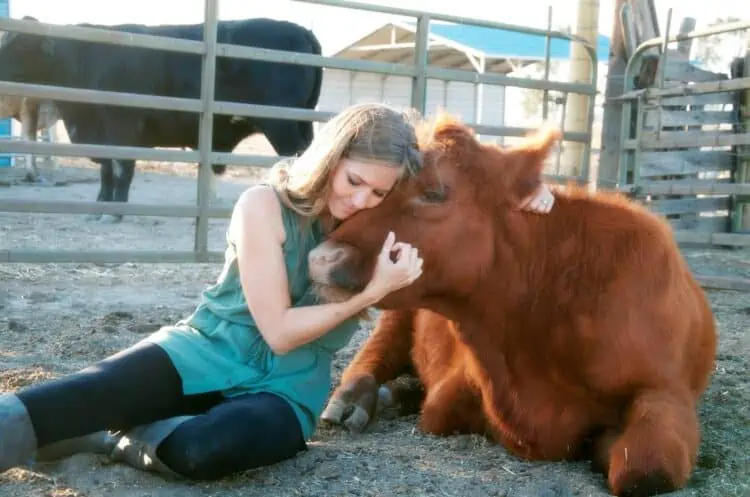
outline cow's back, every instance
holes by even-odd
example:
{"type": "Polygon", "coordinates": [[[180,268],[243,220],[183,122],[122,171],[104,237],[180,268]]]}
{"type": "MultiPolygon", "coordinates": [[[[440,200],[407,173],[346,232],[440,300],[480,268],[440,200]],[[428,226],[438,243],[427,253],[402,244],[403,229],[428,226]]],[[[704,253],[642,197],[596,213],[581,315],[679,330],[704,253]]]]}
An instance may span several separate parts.
{"type": "Polygon", "coordinates": [[[567,199],[563,194],[546,218],[532,220],[528,239],[538,248],[516,252],[515,264],[526,269],[521,272],[525,280],[512,281],[512,271],[494,277],[506,279],[503,286],[486,305],[497,307],[498,326],[512,331],[504,338],[506,346],[529,356],[529,361],[518,361],[529,369],[516,371],[517,375],[553,376],[567,373],[603,398],[609,395],[614,399],[632,394],[644,385],[668,382],[686,383],[697,396],[704,388],[714,359],[716,335],[713,318],[706,296],[692,275],[666,223],[645,209],[616,198],[589,199],[577,194],[567,199]],[[528,288],[528,293],[517,301],[509,294],[520,288],[528,288]]]}
{"type": "MultiPolygon", "coordinates": [[[[88,89],[196,99],[200,98],[202,59],[200,55],[64,39],[56,53],[62,67],[73,68],[57,84],[88,89]]],[[[126,144],[138,146],[197,146],[199,115],[192,113],[72,103],[63,103],[61,107],[66,123],[77,137],[74,141],[126,144]]],[[[317,102],[323,69],[299,65],[271,63],[247,59],[219,57],[217,61],[215,99],[222,101],[309,108],[317,102]]],[[[222,43],[320,54],[320,46],[312,32],[293,23],[268,19],[250,19],[237,21],[220,21],[216,38],[222,43]]],[[[149,26],[134,24],[110,26],[84,24],[80,26],[110,29],[117,31],[198,41],[203,39],[203,24],[149,26]]],[[[216,115],[214,119],[215,135],[228,143],[214,143],[221,149],[231,150],[240,140],[257,130],[251,119],[240,125],[231,124],[232,116],[216,115]]]]}

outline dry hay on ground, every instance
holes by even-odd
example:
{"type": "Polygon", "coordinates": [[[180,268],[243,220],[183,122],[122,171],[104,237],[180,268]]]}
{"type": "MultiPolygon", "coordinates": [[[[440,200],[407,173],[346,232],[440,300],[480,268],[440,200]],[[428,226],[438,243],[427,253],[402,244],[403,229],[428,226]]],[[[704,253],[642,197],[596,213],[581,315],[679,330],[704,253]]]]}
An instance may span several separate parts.
{"type": "MultiPolygon", "coordinates": [[[[80,455],[32,470],[14,469],[0,476],[0,497],[61,497],[109,495],[114,497],[285,496],[514,496],[578,496],[605,497],[604,479],[590,472],[586,463],[528,463],[511,456],[506,451],[476,436],[432,437],[415,430],[415,418],[381,419],[364,434],[356,435],[324,427],[317,431],[309,450],[293,460],[212,483],[176,483],[117,464],[109,464],[100,456],[80,455]]],[[[0,391],[9,391],[75,371],[135,342],[160,326],[175,321],[193,309],[201,289],[215,279],[221,266],[214,264],[125,264],[2,264],[0,272],[0,391]]],[[[700,409],[704,430],[698,468],[688,488],[673,496],[750,496],[750,379],[747,372],[750,359],[750,299],[746,293],[710,291],[710,298],[720,329],[720,348],[715,377],[700,409]]],[[[0,213],[0,249],[110,250],[114,249],[169,250],[192,250],[194,224],[192,219],[129,216],[119,226],[87,222],[77,215],[0,213]]],[[[196,182],[188,175],[172,175],[154,165],[161,173],[140,169],[135,177],[130,201],[141,203],[194,203],[196,182]]],[[[91,200],[96,197],[98,172],[90,167],[69,170],[80,180],[55,188],[21,185],[0,189],[2,197],[91,200]]],[[[748,251],[692,250],[684,252],[693,269],[701,273],[750,277],[748,251]]],[[[255,177],[232,177],[218,183],[220,195],[230,203],[255,177]]],[[[334,382],[368,333],[364,327],[334,362],[334,382]]],[[[226,220],[212,220],[210,227],[210,250],[222,250],[226,220]]]]}

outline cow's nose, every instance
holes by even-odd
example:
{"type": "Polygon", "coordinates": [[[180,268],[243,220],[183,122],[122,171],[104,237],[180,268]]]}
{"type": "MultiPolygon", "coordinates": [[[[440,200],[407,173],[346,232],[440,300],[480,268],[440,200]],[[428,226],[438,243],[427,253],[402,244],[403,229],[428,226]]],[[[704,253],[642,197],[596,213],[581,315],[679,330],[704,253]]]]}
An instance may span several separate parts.
{"type": "Polygon", "coordinates": [[[310,253],[310,263],[315,265],[322,266],[335,263],[341,259],[344,255],[344,250],[341,248],[332,248],[334,249],[322,250],[318,252],[314,251],[310,253]]]}

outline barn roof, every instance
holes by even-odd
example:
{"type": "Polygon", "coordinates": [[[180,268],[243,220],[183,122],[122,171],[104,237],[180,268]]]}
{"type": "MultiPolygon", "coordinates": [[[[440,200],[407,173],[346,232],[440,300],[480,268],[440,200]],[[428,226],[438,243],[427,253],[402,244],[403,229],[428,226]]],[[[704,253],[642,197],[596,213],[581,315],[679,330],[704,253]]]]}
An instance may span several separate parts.
{"type": "MultiPolygon", "coordinates": [[[[543,61],[545,56],[545,37],[536,35],[469,25],[431,21],[430,26],[428,58],[430,65],[454,69],[472,69],[479,70],[479,62],[482,57],[485,61],[485,71],[490,72],[506,73],[533,62],[543,61]]],[[[383,25],[336,53],[336,57],[408,64],[413,63],[413,53],[416,30],[416,23],[392,21],[383,25]]],[[[571,41],[552,38],[551,45],[551,59],[569,60],[571,41]]],[[[600,61],[607,60],[609,48],[609,38],[603,35],[598,35],[597,54],[600,61]]]]}

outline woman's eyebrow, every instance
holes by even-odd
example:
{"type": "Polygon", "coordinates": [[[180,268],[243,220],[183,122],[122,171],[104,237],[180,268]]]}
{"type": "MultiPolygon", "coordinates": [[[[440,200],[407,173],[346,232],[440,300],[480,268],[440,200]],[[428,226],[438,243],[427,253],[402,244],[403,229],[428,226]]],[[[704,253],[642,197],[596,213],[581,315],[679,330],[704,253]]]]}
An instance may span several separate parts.
{"type": "Polygon", "coordinates": [[[391,189],[386,189],[376,188],[369,182],[363,178],[363,177],[356,173],[349,170],[348,174],[354,178],[352,179],[358,180],[363,183],[373,188],[373,190],[379,193],[384,195],[388,193],[391,189]]]}

